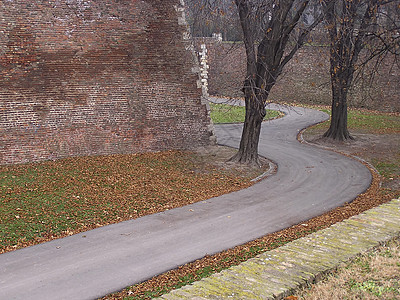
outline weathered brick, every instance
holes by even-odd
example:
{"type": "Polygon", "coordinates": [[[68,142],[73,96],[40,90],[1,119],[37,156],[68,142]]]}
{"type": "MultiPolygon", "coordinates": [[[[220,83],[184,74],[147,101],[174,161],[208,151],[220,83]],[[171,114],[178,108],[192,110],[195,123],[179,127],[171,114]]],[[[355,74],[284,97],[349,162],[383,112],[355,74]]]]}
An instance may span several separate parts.
{"type": "Polygon", "coordinates": [[[197,64],[190,42],[186,37],[187,29],[182,20],[181,4],[179,0],[120,1],[116,0],[89,1],[43,1],[14,0],[1,2],[0,12],[0,164],[17,163],[73,156],[139,152],[189,148],[210,144],[209,118],[206,106],[202,101],[201,91],[196,84],[200,75],[192,71],[197,64]]]}

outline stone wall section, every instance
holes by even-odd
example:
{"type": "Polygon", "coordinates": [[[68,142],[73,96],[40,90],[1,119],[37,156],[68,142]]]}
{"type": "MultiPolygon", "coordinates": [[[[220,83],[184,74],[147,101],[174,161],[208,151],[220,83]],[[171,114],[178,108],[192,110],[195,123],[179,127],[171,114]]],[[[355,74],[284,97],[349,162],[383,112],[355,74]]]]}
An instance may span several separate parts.
{"type": "Polygon", "coordinates": [[[199,67],[195,57],[184,18],[183,2],[178,0],[137,0],[125,1],[111,0],[93,1],[89,0],[45,1],[14,0],[1,2],[0,12],[0,164],[20,163],[73,156],[130,153],[171,149],[184,149],[208,145],[212,139],[212,129],[209,115],[199,82],[199,67]]]}
{"type": "Polygon", "coordinates": [[[201,49],[199,53],[200,69],[201,75],[201,81],[202,91],[204,96],[207,97],[209,96],[208,91],[208,70],[209,68],[207,58],[207,51],[206,44],[201,44],[201,49]]]}
{"type": "Polygon", "coordinates": [[[238,265],[207,277],[157,298],[159,300],[206,299],[243,299],[266,300],[288,299],[299,289],[321,280],[330,272],[354,259],[361,254],[372,250],[383,244],[400,237],[400,199],[395,199],[390,202],[369,210],[330,227],[293,241],[281,247],[263,253],[238,265]]]}

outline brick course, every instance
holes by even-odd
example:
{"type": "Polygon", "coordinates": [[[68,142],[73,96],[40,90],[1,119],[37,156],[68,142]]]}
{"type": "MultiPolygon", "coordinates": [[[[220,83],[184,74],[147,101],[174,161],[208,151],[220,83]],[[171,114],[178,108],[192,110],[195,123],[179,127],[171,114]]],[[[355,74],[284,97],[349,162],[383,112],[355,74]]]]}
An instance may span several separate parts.
{"type": "Polygon", "coordinates": [[[209,144],[211,132],[208,112],[198,84],[199,76],[197,63],[190,42],[187,38],[187,28],[182,20],[182,3],[178,0],[133,0],[129,1],[107,0],[92,1],[75,0],[61,1],[57,0],[43,1],[14,0],[1,2],[0,12],[0,164],[18,163],[59,158],[69,156],[93,155],[192,148],[209,144]]]}

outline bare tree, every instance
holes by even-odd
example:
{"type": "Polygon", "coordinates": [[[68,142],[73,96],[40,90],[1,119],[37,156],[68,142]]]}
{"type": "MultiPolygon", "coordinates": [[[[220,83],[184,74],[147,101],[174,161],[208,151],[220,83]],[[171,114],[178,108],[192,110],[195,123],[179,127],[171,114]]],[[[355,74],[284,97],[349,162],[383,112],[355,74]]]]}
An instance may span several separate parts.
{"type": "Polygon", "coordinates": [[[332,114],[330,126],[324,137],[340,140],[352,139],[347,127],[347,98],[349,90],[353,83],[354,76],[357,69],[361,70],[361,66],[365,65],[374,58],[381,56],[390,52],[398,56],[399,48],[399,21],[398,16],[399,5],[397,1],[383,0],[326,0],[323,2],[326,6],[326,23],[330,39],[330,71],[332,91],[332,114]]]}
{"type": "MultiPolygon", "coordinates": [[[[269,94],[282,72],[284,67],[293,57],[299,48],[303,45],[312,29],[316,27],[323,18],[322,11],[314,9],[320,0],[232,0],[201,0],[195,1],[189,0],[189,7],[191,7],[193,24],[211,20],[216,24],[220,18],[215,16],[221,15],[228,16],[230,20],[235,20],[232,10],[236,13],[236,20],[239,20],[242,31],[242,37],[246,52],[246,73],[242,90],[245,98],[246,112],[244,125],[238,152],[231,160],[242,163],[258,164],[258,146],[262,121],[266,113],[265,108],[269,94]]],[[[205,26],[200,26],[201,30],[207,30],[205,26]]]]}
{"type": "Polygon", "coordinates": [[[211,37],[215,33],[221,33],[224,40],[233,41],[237,41],[242,40],[242,36],[235,6],[231,0],[188,0],[184,2],[188,8],[188,17],[187,19],[191,29],[192,37],[211,37]]]}
{"type": "Polygon", "coordinates": [[[243,33],[244,44],[246,49],[247,67],[246,77],[244,81],[243,92],[245,97],[246,115],[239,150],[232,160],[242,163],[258,164],[258,146],[262,121],[266,113],[265,107],[270,91],[281,74],[284,67],[293,57],[296,52],[304,43],[309,33],[322,19],[322,12],[308,26],[306,22],[301,22],[301,18],[305,13],[310,1],[304,0],[273,0],[269,1],[255,0],[235,0],[243,33]]]}

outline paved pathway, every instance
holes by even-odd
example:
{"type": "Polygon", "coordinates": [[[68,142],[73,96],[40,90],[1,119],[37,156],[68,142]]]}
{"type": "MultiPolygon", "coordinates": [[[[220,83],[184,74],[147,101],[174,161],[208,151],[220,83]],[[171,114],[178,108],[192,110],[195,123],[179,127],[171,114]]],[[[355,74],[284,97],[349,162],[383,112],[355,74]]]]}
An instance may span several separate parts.
{"type": "Polygon", "coordinates": [[[392,239],[400,237],[400,199],[397,199],[325,229],[289,243],[279,248],[264,253],[239,265],[228,269],[163,296],[159,299],[177,300],[188,299],[198,300],[215,299],[249,299],[253,300],[282,299],[292,294],[297,289],[313,282],[327,272],[348,261],[359,254],[364,252],[392,239]]]}
{"type": "MultiPolygon", "coordinates": [[[[360,193],[364,192],[371,182],[371,175],[366,167],[352,159],[298,142],[296,136],[300,130],[307,126],[327,119],[327,114],[309,109],[274,107],[286,111],[287,117],[263,123],[260,141],[260,154],[272,159],[278,166],[277,173],[247,189],[180,208],[113,225],[107,226],[58,240],[0,255],[0,299],[93,299],[120,289],[209,254],[213,254],[287,227],[318,215],[354,199],[360,193]]],[[[238,145],[241,132],[241,125],[216,126],[216,131],[219,143],[234,146],[238,145]]]]}

